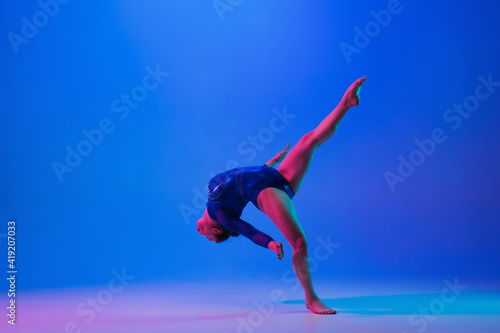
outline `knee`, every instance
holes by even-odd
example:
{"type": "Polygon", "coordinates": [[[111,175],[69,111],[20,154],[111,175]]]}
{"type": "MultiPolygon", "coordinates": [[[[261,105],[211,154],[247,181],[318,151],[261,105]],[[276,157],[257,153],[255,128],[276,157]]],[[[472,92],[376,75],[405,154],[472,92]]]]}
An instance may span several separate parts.
{"type": "Polygon", "coordinates": [[[304,135],[301,139],[303,145],[316,148],[321,144],[320,139],[317,134],[315,130],[312,131],[304,135]]]}
{"type": "Polygon", "coordinates": [[[304,235],[300,235],[294,239],[293,244],[291,244],[294,251],[294,252],[296,251],[304,253],[307,253],[307,243],[306,239],[304,235]]]}

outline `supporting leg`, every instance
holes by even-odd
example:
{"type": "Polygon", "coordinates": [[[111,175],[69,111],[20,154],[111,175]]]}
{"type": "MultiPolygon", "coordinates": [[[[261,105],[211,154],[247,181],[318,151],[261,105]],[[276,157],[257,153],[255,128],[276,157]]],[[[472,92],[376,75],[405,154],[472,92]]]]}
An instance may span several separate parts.
{"type": "Polygon", "coordinates": [[[285,158],[278,169],[284,177],[290,184],[295,193],[297,193],[304,177],[310,166],[314,153],[318,147],[331,138],[335,132],[342,119],[349,109],[359,104],[359,91],[366,78],[360,78],[350,86],[339,104],[314,130],[304,135],[285,158]]]}
{"type": "Polygon", "coordinates": [[[305,294],[306,307],[315,313],[322,314],[335,314],[336,312],[323,304],[316,294],[312,285],[311,274],[308,258],[307,244],[305,236],[299,223],[294,205],[287,195],[283,191],[273,188],[267,188],[260,193],[257,200],[260,208],[273,222],[278,227],[293,249],[292,262],[293,268],[305,294]]]}

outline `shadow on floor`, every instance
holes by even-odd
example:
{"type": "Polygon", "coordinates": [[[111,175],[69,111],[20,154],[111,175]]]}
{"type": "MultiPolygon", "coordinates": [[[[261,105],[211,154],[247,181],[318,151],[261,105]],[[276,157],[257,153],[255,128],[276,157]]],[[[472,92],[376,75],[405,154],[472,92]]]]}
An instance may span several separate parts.
{"type": "MultiPolygon", "coordinates": [[[[465,289],[459,296],[449,292],[444,295],[440,293],[411,294],[397,295],[383,295],[340,298],[323,299],[325,304],[336,309],[340,313],[350,313],[366,315],[410,315],[416,313],[420,313],[421,309],[430,309],[432,313],[440,313],[443,315],[496,315],[500,314],[500,291],[475,292],[468,292],[465,289]]],[[[281,302],[284,304],[303,304],[304,300],[291,300],[281,302]]]]}

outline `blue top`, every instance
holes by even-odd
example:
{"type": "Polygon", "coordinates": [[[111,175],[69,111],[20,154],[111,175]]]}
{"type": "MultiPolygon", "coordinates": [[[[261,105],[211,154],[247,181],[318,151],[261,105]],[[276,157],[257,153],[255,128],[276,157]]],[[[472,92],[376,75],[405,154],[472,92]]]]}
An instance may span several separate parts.
{"type": "Polygon", "coordinates": [[[258,209],[257,196],[265,188],[273,187],[284,191],[291,198],[293,199],[294,193],[289,184],[279,171],[266,165],[262,166],[256,166],[236,168],[218,174],[211,179],[208,185],[208,194],[207,211],[210,217],[218,222],[222,226],[231,231],[236,232],[248,238],[257,244],[264,247],[268,247],[269,242],[274,241],[271,237],[255,228],[250,224],[240,219],[243,209],[250,200],[258,209]]]}

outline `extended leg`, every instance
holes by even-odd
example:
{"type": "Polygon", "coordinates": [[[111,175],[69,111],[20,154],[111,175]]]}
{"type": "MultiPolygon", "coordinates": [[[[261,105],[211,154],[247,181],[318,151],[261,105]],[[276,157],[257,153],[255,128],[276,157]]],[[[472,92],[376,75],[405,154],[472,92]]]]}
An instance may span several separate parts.
{"type": "Polygon", "coordinates": [[[284,177],[290,184],[296,194],[300,187],[302,181],[309,168],[313,156],[316,149],[325,142],[332,137],[339,124],[346,113],[350,108],[359,104],[359,91],[366,78],[360,78],[350,86],[339,104],[315,129],[302,137],[285,158],[278,169],[284,177]]]}
{"type": "Polygon", "coordinates": [[[298,221],[296,212],[293,203],[283,191],[273,188],[267,188],[260,193],[257,200],[260,208],[273,222],[280,230],[293,249],[292,264],[297,277],[304,291],[306,304],[307,308],[316,313],[321,314],[335,314],[336,312],[323,304],[316,294],[313,288],[309,264],[306,238],[298,221]]]}

